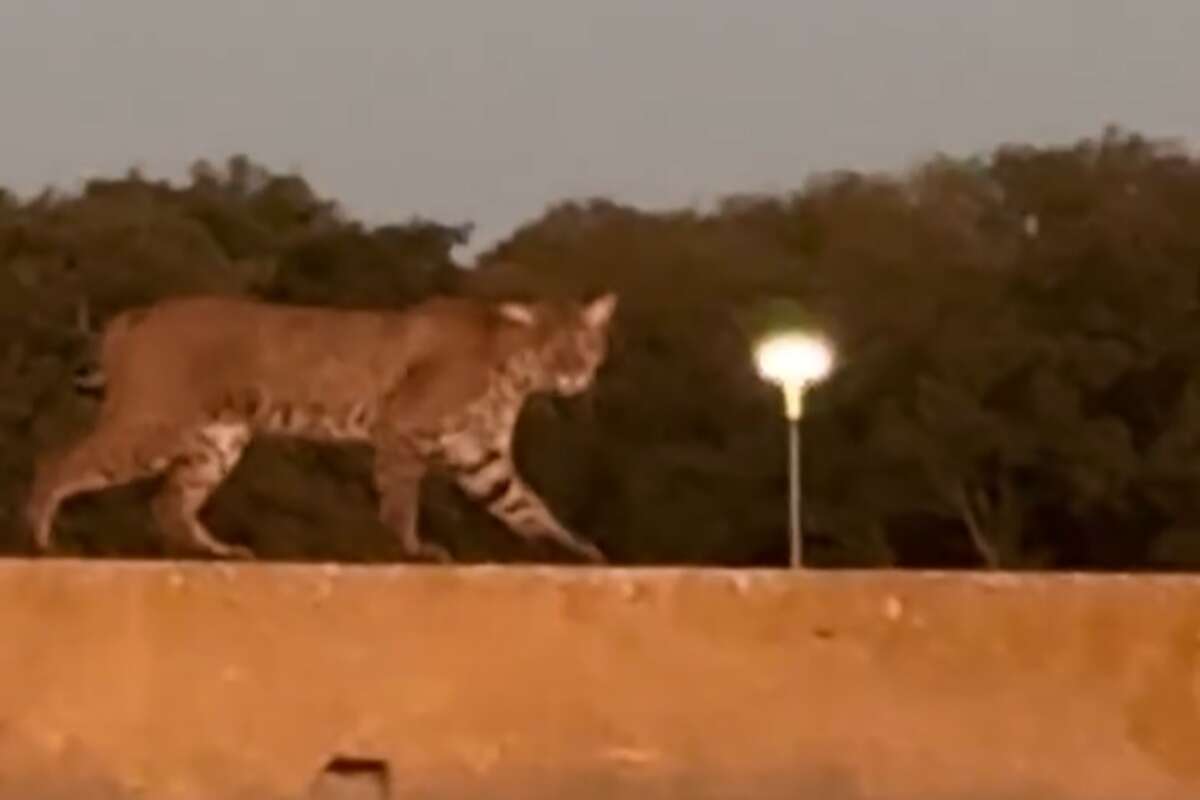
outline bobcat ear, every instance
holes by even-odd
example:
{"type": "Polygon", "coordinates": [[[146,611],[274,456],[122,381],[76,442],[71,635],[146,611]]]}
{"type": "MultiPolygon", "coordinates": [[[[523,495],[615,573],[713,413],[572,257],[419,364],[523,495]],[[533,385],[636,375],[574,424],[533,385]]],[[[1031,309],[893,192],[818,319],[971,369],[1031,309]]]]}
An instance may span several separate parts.
{"type": "Polygon", "coordinates": [[[534,310],[529,305],[513,302],[507,302],[497,305],[497,311],[501,317],[511,322],[521,325],[528,326],[533,326],[536,320],[534,310]]]}
{"type": "Polygon", "coordinates": [[[583,316],[586,323],[591,327],[598,328],[608,324],[616,308],[618,300],[616,293],[609,292],[591,301],[584,309],[583,316]]]}

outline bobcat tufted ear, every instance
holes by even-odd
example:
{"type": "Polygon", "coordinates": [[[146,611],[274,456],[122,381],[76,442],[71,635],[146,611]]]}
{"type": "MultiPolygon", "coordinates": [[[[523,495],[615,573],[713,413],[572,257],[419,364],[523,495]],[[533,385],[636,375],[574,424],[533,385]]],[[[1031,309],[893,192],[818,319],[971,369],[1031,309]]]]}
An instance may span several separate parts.
{"type": "Polygon", "coordinates": [[[533,308],[525,304],[513,302],[506,302],[498,305],[497,310],[501,317],[516,324],[527,326],[533,326],[536,320],[533,308]]]}
{"type": "Polygon", "coordinates": [[[609,292],[593,300],[585,307],[583,314],[585,322],[590,326],[596,328],[602,327],[609,322],[616,308],[618,299],[615,293],[609,292]]]}

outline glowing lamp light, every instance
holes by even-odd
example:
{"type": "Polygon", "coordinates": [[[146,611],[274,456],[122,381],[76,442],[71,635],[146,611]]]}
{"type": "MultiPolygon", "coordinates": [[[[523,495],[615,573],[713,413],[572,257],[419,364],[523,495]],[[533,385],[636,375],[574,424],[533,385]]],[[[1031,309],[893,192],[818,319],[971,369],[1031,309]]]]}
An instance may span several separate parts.
{"type": "Polygon", "coordinates": [[[833,348],[821,337],[801,332],[792,331],[769,336],[758,343],[754,355],[759,374],[765,379],[780,386],[785,395],[785,412],[788,420],[797,420],[802,412],[802,392],[810,385],[826,378],[834,366],[833,348]]]}
{"type": "Polygon", "coordinates": [[[832,346],[823,338],[796,328],[767,336],[758,342],[753,352],[758,372],[762,378],[779,386],[783,392],[788,429],[790,563],[794,569],[802,566],[801,464],[800,451],[801,437],[800,422],[803,411],[803,394],[809,386],[826,378],[834,367],[834,354],[832,346]]]}

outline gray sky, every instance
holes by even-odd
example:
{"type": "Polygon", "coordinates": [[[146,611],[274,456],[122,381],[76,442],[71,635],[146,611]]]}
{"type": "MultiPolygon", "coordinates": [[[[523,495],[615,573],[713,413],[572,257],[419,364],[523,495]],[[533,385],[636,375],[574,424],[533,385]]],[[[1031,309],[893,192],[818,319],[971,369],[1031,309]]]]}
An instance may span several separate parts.
{"type": "Polygon", "coordinates": [[[70,189],[83,173],[120,173],[136,162],[154,177],[179,177],[191,160],[243,152],[273,168],[300,168],[319,190],[373,223],[420,214],[447,222],[476,221],[473,250],[491,243],[560,198],[597,194],[649,208],[695,204],[732,192],[796,188],[810,172],[836,168],[901,168],[938,150],[962,156],[1005,141],[1068,142],[1115,122],[1154,136],[1200,139],[1200,107],[1194,86],[1200,73],[1200,0],[590,0],[189,0],[0,0],[0,184],[26,194],[51,184],[70,189]]]}

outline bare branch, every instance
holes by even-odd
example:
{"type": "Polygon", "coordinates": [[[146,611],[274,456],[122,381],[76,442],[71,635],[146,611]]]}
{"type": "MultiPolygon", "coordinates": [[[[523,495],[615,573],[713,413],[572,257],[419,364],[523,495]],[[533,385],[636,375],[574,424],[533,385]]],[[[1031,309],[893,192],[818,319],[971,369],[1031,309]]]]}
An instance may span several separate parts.
{"type": "Polygon", "coordinates": [[[998,569],[1001,565],[1001,558],[995,545],[990,540],[979,519],[979,510],[973,507],[969,493],[964,483],[960,481],[955,486],[954,499],[971,540],[977,551],[989,569],[998,569]]]}

